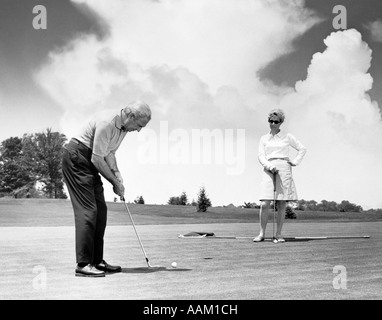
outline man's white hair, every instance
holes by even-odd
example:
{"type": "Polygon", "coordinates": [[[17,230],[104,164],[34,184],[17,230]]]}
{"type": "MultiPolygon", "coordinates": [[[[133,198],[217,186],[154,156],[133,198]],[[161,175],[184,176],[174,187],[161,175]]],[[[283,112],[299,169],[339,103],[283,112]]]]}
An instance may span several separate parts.
{"type": "Polygon", "coordinates": [[[124,108],[125,113],[127,114],[132,113],[137,118],[146,118],[149,122],[151,119],[151,110],[149,106],[144,102],[140,100],[136,100],[131,102],[124,108]]]}

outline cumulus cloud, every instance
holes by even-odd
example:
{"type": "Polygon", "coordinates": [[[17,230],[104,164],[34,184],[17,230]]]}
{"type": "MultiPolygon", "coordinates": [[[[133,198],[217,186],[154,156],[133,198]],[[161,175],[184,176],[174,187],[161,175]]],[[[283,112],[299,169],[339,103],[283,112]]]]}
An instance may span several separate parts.
{"type": "MultiPolygon", "coordinates": [[[[303,7],[303,1],[292,1],[210,0],[181,1],[169,0],[160,1],[138,0],[89,1],[75,0],[82,8],[85,3],[109,26],[108,35],[101,39],[91,35],[82,35],[60,50],[51,53],[49,61],[36,75],[37,82],[59,103],[69,112],[65,123],[73,123],[74,119],[70,119],[70,113],[104,108],[126,103],[126,98],[139,96],[148,100],[157,110],[168,117],[177,113],[189,111],[199,115],[198,120],[203,123],[201,115],[217,114],[219,98],[213,98],[216,93],[221,97],[225,88],[234,88],[238,94],[257,99],[250,104],[265,105],[269,102],[268,87],[259,81],[256,72],[274,59],[292,50],[292,41],[320,20],[303,7]]],[[[192,126],[195,118],[188,116],[192,126]]],[[[242,102],[243,112],[249,114],[242,102]]],[[[227,95],[233,92],[228,89],[227,95]]]]}
{"type": "Polygon", "coordinates": [[[253,73],[277,57],[291,50],[291,41],[319,20],[305,9],[301,1],[288,1],[210,0],[181,1],[167,0],[157,2],[136,0],[128,1],[115,0],[107,3],[103,1],[90,1],[86,2],[107,21],[111,29],[113,50],[116,56],[138,63],[144,67],[167,64],[172,68],[184,65],[197,75],[214,90],[222,85],[245,85],[245,81],[253,81],[253,73]]]}
{"type": "Polygon", "coordinates": [[[378,202],[378,194],[381,190],[382,185],[375,173],[382,169],[379,160],[381,156],[382,142],[380,138],[382,131],[381,115],[377,103],[370,100],[367,91],[371,89],[373,80],[368,71],[371,61],[371,51],[367,44],[361,39],[361,34],[356,29],[334,32],[323,41],[327,47],[324,52],[315,54],[312,58],[306,79],[296,83],[295,92],[285,97],[281,102],[281,106],[286,109],[289,116],[288,126],[302,139],[309,149],[304,166],[309,171],[298,177],[303,182],[308,175],[310,183],[303,184],[305,193],[308,199],[315,199],[318,193],[323,199],[340,201],[346,199],[369,206],[378,202]]]}
{"type": "Polygon", "coordinates": [[[376,42],[382,42],[382,20],[375,20],[377,21],[370,22],[364,26],[370,32],[372,40],[376,42]]]}
{"type": "Polygon", "coordinates": [[[259,80],[257,72],[275,59],[293,50],[292,42],[320,20],[313,13],[304,8],[304,1],[242,0],[202,0],[186,1],[164,0],[160,1],[138,0],[125,1],[78,0],[74,2],[88,6],[108,24],[108,34],[101,39],[91,35],[83,35],[72,41],[64,48],[51,53],[48,61],[35,75],[36,80],[66,111],[62,124],[63,132],[70,136],[88,114],[103,109],[118,109],[132,99],[140,98],[148,102],[155,113],[146,131],[148,136],[159,132],[161,121],[167,121],[169,130],[180,128],[190,131],[194,128],[246,129],[245,171],[239,176],[227,176],[224,166],[142,165],[137,159],[127,155],[138,154],[144,140],[128,138],[119,151],[119,168],[129,177],[127,190],[134,190],[131,201],[138,194],[149,194],[145,201],[161,203],[185,190],[193,197],[201,183],[205,184],[211,198],[222,204],[227,201],[239,204],[257,199],[261,169],[258,163],[256,151],[260,136],[268,130],[266,116],[270,108],[279,106],[285,109],[288,118],[283,128],[293,133],[308,147],[308,153],[302,165],[294,171],[300,196],[305,199],[348,200],[364,205],[376,206],[382,187],[372,169],[381,170],[380,155],[381,118],[377,104],[367,94],[373,83],[368,71],[371,61],[371,51],[357,30],[339,31],[331,34],[324,41],[328,49],[313,56],[305,80],[297,82],[294,88],[283,87],[259,80]]]}

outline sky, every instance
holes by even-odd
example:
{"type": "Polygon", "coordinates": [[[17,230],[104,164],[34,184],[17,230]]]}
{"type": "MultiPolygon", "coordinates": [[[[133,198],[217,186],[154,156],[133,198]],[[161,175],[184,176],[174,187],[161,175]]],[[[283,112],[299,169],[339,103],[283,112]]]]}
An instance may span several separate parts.
{"type": "MultiPolygon", "coordinates": [[[[0,141],[27,133],[43,132],[47,127],[63,133],[69,138],[74,137],[86,120],[100,111],[109,110],[116,113],[130,101],[140,99],[148,103],[153,111],[152,121],[139,133],[129,133],[117,153],[117,162],[124,179],[127,200],[132,201],[142,194],[147,204],[165,204],[170,197],[186,192],[190,201],[196,199],[200,188],[204,186],[213,206],[233,204],[237,206],[249,202],[259,203],[260,181],[262,170],[257,158],[258,143],[261,136],[269,132],[267,113],[274,108],[284,109],[286,117],[281,129],[294,135],[308,150],[301,164],[292,169],[299,199],[337,201],[347,200],[365,208],[382,208],[382,184],[381,180],[382,134],[381,110],[382,106],[382,3],[377,0],[347,0],[341,2],[341,10],[333,11],[338,2],[329,0],[286,1],[266,0],[71,0],[2,0],[0,4],[0,141]],[[46,29],[41,18],[42,11],[32,11],[37,4],[46,8],[46,29]]],[[[106,200],[113,201],[114,195],[109,182],[104,182],[106,200]]],[[[296,153],[291,149],[291,159],[296,153]]]]}

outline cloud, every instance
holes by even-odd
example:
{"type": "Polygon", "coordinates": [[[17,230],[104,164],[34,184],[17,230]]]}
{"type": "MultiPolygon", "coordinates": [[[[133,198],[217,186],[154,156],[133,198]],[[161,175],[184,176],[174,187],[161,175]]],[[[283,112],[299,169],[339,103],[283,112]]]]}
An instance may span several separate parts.
{"type": "Polygon", "coordinates": [[[361,39],[361,35],[357,30],[350,30],[334,32],[323,41],[327,47],[324,52],[313,55],[306,79],[296,83],[295,92],[286,96],[281,102],[281,106],[286,109],[290,119],[288,125],[302,140],[309,150],[303,166],[305,173],[298,176],[298,180],[303,181],[307,179],[312,182],[303,184],[305,194],[307,199],[315,199],[319,193],[323,199],[339,201],[349,199],[356,203],[366,206],[378,203],[378,195],[381,191],[382,184],[374,173],[382,170],[382,166],[379,161],[382,155],[382,142],[380,138],[382,131],[381,115],[377,103],[371,101],[367,91],[371,89],[373,80],[368,72],[371,62],[371,51],[367,44],[361,39]],[[317,187],[323,188],[318,192],[317,187]]]}
{"type": "Polygon", "coordinates": [[[210,0],[181,1],[167,0],[157,2],[136,0],[128,1],[115,0],[107,3],[103,1],[86,1],[88,5],[107,21],[110,26],[114,54],[139,64],[144,67],[166,64],[172,68],[184,66],[200,76],[201,80],[215,89],[222,85],[242,85],[247,78],[251,81],[253,73],[277,57],[292,50],[291,41],[318,21],[309,10],[304,9],[301,1],[288,2],[290,1],[210,0]],[[244,80],[242,74],[250,74],[244,80]]]}
{"type": "MultiPolygon", "coordinates": [[[[304,8],[304,1],[197,0],[193,1],[165,0],[161,1],[135,0],[91,1],[77,0],[76,3],[86,4],[108,24],[108,34],[101,39],[91,35],[82,35],[59,50],[51,53],[48,61],[35,75],[36,82],[67,112],[61,122],[64,133],[70,136],[84,119],[97,110],[110,109],[118,110],[130,100],[138,98],[147,101],[153,110],[154,116],[147,129],[148,134],[160,135],[160,124],[166,121],[170,130],[182,129],[188,132],[195,128],[246,129],[245,172],[237,176],[227,176],[224,165],[143,165],[131,154],[137,154],[145,141],[134,134],[129,135],[119,151],[119,168],[128,177],[126,186],[132,201],[140,192],[148,203],[165,203],[168,198],[186,190],[191,198],[201,184],[205,185],[214,204],[253,202],[257,200],[261,170],[256,153],[259,137],[267,131],[266,114],[274,105],[284,108],[288,118],[283,128],[295,134],[309,149],[302,166],[295,169],[296,184],[301,198],[340,201],[344,199],[363,205],[382,206],[379,200],[382,186],[375,172],[382,170],[379,160],[381,156],[381,118],[377,104],[371,100],[367,93],[372,87],[372,79],[368,72],[373,55],[357,30],[338,31],[325,38],[326,50],[313,55],[305,80],[297,82],[294,88],[283,87],[259,80],[257,73],[269,63],[294,49],[292,42],[319,21],[314,13],[304,8]]],[[[112,194],[105,183],[105,189],[112,194]]]]}
{"type": "Polygon", "coordinates": [[[375,20],[377,21],[370,22],[364,26],[369,31],[371,35],[371,39],[376,42],[382,42],[382,21],[380,20],[375,20]]]}
{"type": "MultiPolygon", "coordinates": [[[[73,111],[85,113],[106,107],[111,108],[127,103],[126,97],[139,97],[147,99],[157,111],[168,116],[192,110],[194,115],[200,114],[198,118],[188,117],[192,126],[196,120],[203,124],[202,115],[216,114],[221,106],[213,104],[220,101],[214,94],[221,96],[225,88],[234,88],[239,96],[244,95],[250,104],[264,105],[272,103],[273,99],[269,100],[269,87],[260,81],[255,73],[274,59],[293,50],[292,41],[320,20],[312,12],[304,8],[303,1],[257,1],[243,0],[183,1],[167,0],[156,2],[147,0],[77,1],[80,6],[88,5],[108,26],[108,35],[100,39],[93,35],[83,35],[72,41],[65,47],[50,54],[49,60],[36,75],[35,80],[68,112],[64,126],[69,131],[67,123],[75,123],[70,115],[73,111]]],[[[250,115],[250,109],[244,108],[243,112],[250,115]]]]}

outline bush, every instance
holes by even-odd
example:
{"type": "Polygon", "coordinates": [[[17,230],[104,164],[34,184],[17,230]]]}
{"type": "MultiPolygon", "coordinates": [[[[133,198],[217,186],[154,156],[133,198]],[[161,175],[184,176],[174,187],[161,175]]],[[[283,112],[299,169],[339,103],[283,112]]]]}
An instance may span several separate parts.
{"type": "Polygon", "coordinates": [[[43,192],[40,191],[35,188],[34,183],[31,183],[12,191],[11,194],[14,198],[44,198],[46,197],[43,192]]]}
{"type": "Polygon", "coordinates": [[[286,207],[285,218],[288,219],[296,219],[297,217],[295,213],[291,207],[289,206],[286,207]]]}
{"type": "Polygon", "coordinates": [[[0,192],[0,198],[7,197],[11,197],[11,194],[6,192],[0,192]]]}
{"type": "Polygon", "coordinates": [[[143,196],[138,196],[134,201],[135,204],[145,204],[145,202],[143,196]]]}
{"type": "Polygon", "coordinates": [[[180,205],[180,197],[170,197],[168,201],[168,204],[171,205],[180,205]]]}
{"type": "Polygon", "coordinates": [[[168,204],[171,205],[187,205],[188,203],[187,195],[184,191],[179,197],[170,197],[169,201],[168,199],[168,204]]]}
{"type": "Polygon", "coordinates": [[[244,202],[244,205],[241,207],[246,208],[253,208],[253,207],[252,203],[248,202],[244,202]]]}
{"type": "Polygon", "coordinates": [[[257,203],[244,202],[244,205],[241,207],[245,208],[249,208],[260,209],[260,205],[255,204],[257,203]]]}

